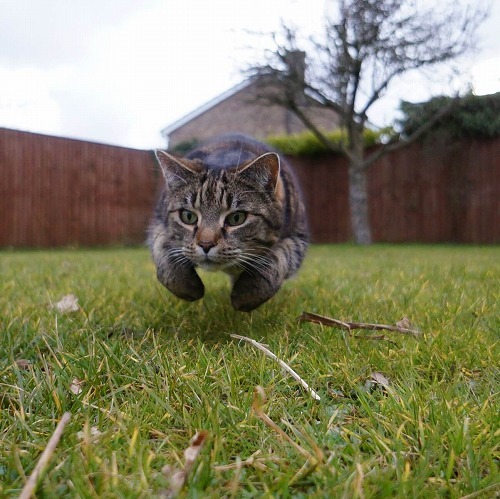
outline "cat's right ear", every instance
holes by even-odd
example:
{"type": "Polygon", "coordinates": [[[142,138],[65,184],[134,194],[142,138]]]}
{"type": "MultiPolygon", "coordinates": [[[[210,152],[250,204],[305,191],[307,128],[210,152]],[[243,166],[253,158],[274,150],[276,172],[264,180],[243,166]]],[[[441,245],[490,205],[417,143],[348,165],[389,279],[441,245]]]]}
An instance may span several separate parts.
{"type": "Polygon", "coordinates": [[[199,163],[182,158],[177,158],[162,150],[155,150],[155,155],[161,168],[167,185],[171,188],[182,183],[186,184],[193,180],[193,176],[201,173],[202,167],[199,163]]]}

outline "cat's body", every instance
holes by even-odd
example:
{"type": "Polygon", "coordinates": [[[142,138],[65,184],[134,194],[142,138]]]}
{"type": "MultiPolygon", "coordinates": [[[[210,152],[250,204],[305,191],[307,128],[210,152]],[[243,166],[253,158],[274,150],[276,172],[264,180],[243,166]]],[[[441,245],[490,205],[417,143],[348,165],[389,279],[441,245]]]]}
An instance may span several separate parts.
{"type": "Polygon", "coordinates": [[[250,311],[271,298],[280,288],[284,280],[295,273],[303,260],[307,245],[308,235],[305,210],[296,185],[287,165],[265,145],[241,135],[229,135],[214,139],[190,152],[185,158],[176,158],[158,150],[157,156],[165,178],[165,188],[159,200],[150,228],[148,241],[156,267],[159,281],[178,297],[188,300],[197,300],[204,295],[204,286],[195,269],[199,267],[211,270],[221,270],[230,275],[233,283],[231,295],[232,304],[237,310],[250,311]]]}

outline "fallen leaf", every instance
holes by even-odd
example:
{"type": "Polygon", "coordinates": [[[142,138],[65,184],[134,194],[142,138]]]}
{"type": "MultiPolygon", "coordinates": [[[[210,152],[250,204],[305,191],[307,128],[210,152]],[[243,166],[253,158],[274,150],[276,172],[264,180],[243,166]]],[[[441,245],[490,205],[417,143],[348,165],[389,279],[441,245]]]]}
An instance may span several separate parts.
{"type": "Polygon", "coordinates": [[[387,377],[383,374],[379,372],[373,372],[371,375],[371,380],[375,383],[379,384],[385,387],[388,387],[390,383],[387,377]]]}
{"type": "Polygon", "coordinates": [[[181,469],[167,465],[162,468],[162,472],[169,481],[169,489],[162,491],[159,497],[166,498],[174,498],[179,494],[186,482],[189,473],[193,467],[194,463],[200,452],[208,436],[208,432],[206,430],[202,430],[194,435],[194,436],[190,441],[189,447],[185,449],[184,454],[185,461],[183,470],[181,469]]]}
{"type": "Polygon", "coordinates": [[[400,321],[399,320],[396,324],[397,327],[405,329],[412,329],[413,326],[411,322],[408,317],[404,316],[400,321]]]}
{"type": "Polygon", "coordinates": [[[69,294],[62,297],[60,301],[54,304],[54,308],[61,313],[65,313],[77,311],[79,310],[78,302],[78,298],[73,294],[69,294]]]}
{"type": "Polygon", "coordinates": [[[376,388],[382,388],[385,392],[389,388],[390,382],[388,378],[383,374],[379,372],[372,372],[369,379],[365,383],[365,388],[367,391],[371,391],[376,388]]]}
{"type": "MultiPolygon", "coordinates": [[[[96,426],[92,426],[89,431],[89,435],[91,438],[96,439],[100,436],[102,435],[102,433],[96,426]]],[[[79,440],[84,440],[86,436],[86,432],[87,431],[83,430],[78,432],[77,433],[76,435],[79,440]]]]}
{"type": "Polygon", "coordinates": [[[184,451],[185,463],[185,469],[188,473],[190,471],[208,436],[208,432],[206,430],[202,430],[194,435],[194,436],[190,441],[190,446],[184,451]]]}
{"type": "Polygon", "coordinates": [[[185,470],[180,470],[177,468],[169,465],[165,465],[162,469],[162,472],[168,480],[169,484],[169,488],[161,493],[161,498],[173,498],[177,496],[182,489],[185,483],[186,479],[186,474],[185,470]]]}
{"type": "Polygon", "coordinates": [[[84,385],[84,381],[76,378],[74,378],[70,386],[70,390],[73,394],[78,395],[83,391],[82,388],[83,383],[84,385]]]}
{"type": "Polygon", "coordinates": [[[19,359],[15,361],[15,363],[19,369],[27,370],[31,367],[31,363],[29,360],[25,359],[19,359]]]}

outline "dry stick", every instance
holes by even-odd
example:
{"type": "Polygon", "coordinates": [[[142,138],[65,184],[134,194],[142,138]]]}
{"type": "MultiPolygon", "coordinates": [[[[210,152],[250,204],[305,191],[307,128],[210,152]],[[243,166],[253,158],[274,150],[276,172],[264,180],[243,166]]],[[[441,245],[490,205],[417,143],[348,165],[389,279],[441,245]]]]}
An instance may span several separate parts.
{"type": "Polygon", "coordinates": [[[239,461],[225,465],[215,465],[211,468],[218,471],[225,471],[232,470],[244,467],[253,467],[262,471],[268,471],[269,467],[265,463],[269,462],[278,463],[283,460],[280,458],[271,456],[269,457],[255,457],[256,454],[260,453],[261,450],[257,451],[248,458],[242,461],[239,461]]]}
{"type": "Polygon", "coordinates": [[[499,483],[495,483],[482,489],[461,497],[460,499],[472,499],[481,496],[485,493],[488,492],[493,491],[496,489],[500,489],[500,485],[499,483]]]}
{"type": "Polygon", "coordinates": [[[247,337],[234,334],[229,334],[233,338],[243,340],[251,344],[263,352],[269,357],[278,362],[282,368],[286,371],[298,382],[306,389],[315,400],[321,400],[320,396],[289,366],[268,349],[258,342],[252,339],[247,337]]]}
{"type": "Polygon", "coordinates": [[[46,447],[41,455],[37,464],[21,492],[19,499],[29,499],[34,495],[39,478],[58,444],[63,432],[65,426],[71,417],[71,413],[67,412],[63,414],[63,415],[54,432],[48,442],[46,447]]]}
{"type": "Polygon", "coordinates": [[[421,333],[417,331],[397,326],[379,324],[352,322],[345,322],[335,319],[307,312],[303,312],[297,320],[300,322],[310,322],[335,327],[340,327],[348,330],[349,331],[353,329],[378,330],[387,330],[417,337],[421,335],[421,333]]]}

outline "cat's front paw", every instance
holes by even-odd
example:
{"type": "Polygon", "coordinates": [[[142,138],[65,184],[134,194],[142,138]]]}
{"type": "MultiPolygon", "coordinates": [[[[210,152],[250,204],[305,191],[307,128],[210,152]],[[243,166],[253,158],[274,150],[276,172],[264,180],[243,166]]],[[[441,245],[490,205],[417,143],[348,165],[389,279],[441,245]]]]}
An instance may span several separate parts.
{"type": "Polygon", "coordinates": [[[159,268],[157,275],[159,281],[170,291],[179,298],[189,301],[195,301],[201,299],[204,294],[204,287],[203,283],[194,269],[195,268],[185,268],[181,269],[176,269],[175,272],[170,271],[162,272],[159,268]]]}
{"type": "Polygon", "coordinates": [[[238,311],[249,312],[260,306],[274,296],[279,289],[279,284],[274,285],[270,282],[261,276],[256,276],[245,273],[242,273],[235,283],[231,295],[232,306],[238,311]]]}

